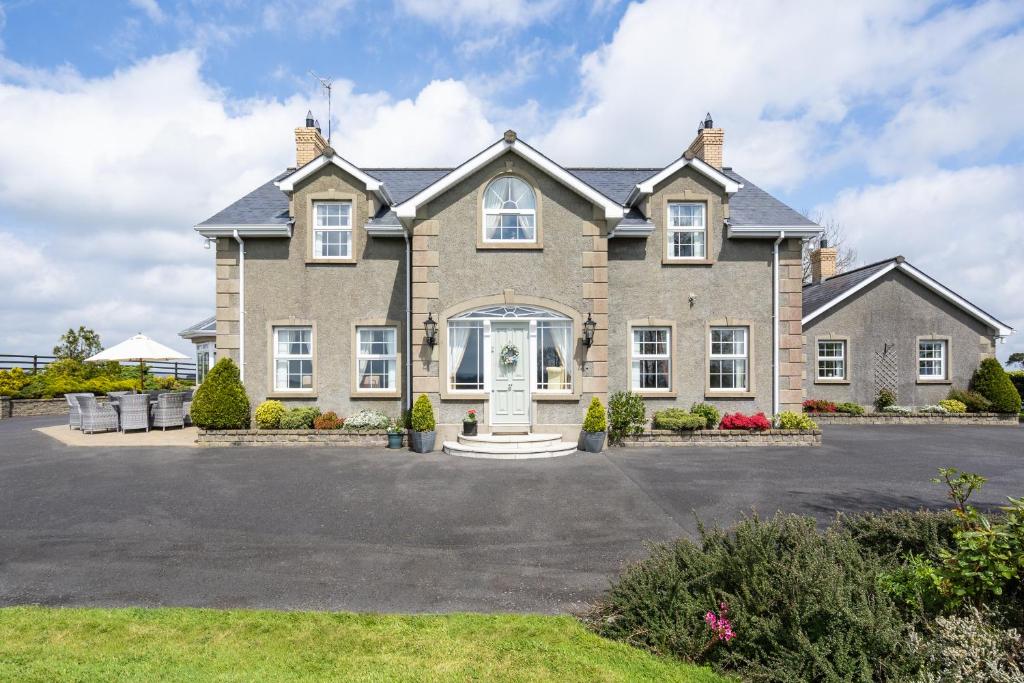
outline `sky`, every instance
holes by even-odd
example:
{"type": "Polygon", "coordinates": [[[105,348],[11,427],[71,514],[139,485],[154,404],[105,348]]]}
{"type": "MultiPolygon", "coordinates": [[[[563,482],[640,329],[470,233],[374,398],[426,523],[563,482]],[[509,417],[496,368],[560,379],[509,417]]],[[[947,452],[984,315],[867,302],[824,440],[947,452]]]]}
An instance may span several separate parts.
{"type": "Polygon", "coordinates": [[[686,149],[706,111],[725,132],[725,163],[803,213],[838,224],[861,264],[899,255],[1020,331],[997,349],[1001,358],[1024,349],[1024,2],[820,2],[676,0],[570,2],[566,0],[278,0],[268,3],[245,0],[0,0],[0,353],[47,353],[67,327],[90,326],[110,345],[140,331],[188,354],[192,350],[176,333],[214,312],[214,257],[191,227],[294,163],[293,131],[310,108],[327,128],[327,103],[310,71],[334,80],[332,144],[356,165],[448,166],[459,163],[497,139],[507,127],[563,165],[665,166],[686,149]]]}

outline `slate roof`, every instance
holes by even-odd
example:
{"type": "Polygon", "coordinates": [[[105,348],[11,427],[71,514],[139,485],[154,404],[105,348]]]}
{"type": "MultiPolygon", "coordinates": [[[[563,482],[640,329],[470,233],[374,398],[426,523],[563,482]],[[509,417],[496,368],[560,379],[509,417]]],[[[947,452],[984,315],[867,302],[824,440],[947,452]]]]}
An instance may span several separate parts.
{"type": "Polygon", "coordinates": [[[179,333],[180,336],[186,339],[197,336],[213,336],[216,332],[216,316],[211,316],[187,328],[179,333]]]}
{"type": "MultiPolygon", "coordinates": [[[[740,226],[748,225],[767,226],[814,226],[814,223],[727,167],[723,172],[733,180],[743,184],[742,188],[730,197],[730,224],[740,226]]],[[[289,222],[287,196],[273,184],[291,171],[285,171],[200,224],[205,225],[284,224],[289,222]]],[[[660,172],[662,168],[567,168],[569,172],[617,203],[623,204],[638,183],[660,172]]],[[[394,204],[402,203],[454,169],[448,168],[364,168],[364,172],[383,182],[394,204]]],[[[397,217],[389,207],[383,207],[371,221],[373,225],[393,226],[399,224],[397,217]]],[[[647,222],[646,218],[634,210],[629,210],[624,220],[628,223],[647,222]]]]}

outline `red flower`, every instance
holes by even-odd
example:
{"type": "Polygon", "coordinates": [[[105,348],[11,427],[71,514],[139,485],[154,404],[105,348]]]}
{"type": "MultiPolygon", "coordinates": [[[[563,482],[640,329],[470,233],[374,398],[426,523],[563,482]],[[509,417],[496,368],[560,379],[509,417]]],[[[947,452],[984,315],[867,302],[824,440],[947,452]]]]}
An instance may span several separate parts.
{"type": "Polygon", "coordinates": [[[761,431],[771,429],[771,424],[763,412],[748,416],[738,412],[733,414],[726,414],[722,419],[718,428],[728,430],[746,430],[761,431]]]}

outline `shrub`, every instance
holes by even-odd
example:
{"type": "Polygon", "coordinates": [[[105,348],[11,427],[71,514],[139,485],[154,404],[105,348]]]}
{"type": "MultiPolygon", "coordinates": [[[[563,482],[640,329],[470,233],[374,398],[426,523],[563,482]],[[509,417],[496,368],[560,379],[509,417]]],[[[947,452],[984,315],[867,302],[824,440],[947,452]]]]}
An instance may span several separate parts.
{"type": "Polygon", "coordinates": [[[653,420],[653,427],[656,429],[676,431],[702,429],[706,427],[706,418],[702,415],[691,414],[682,409],[676,408],[668,408],[654,413],[653,420]]]}
{"type": "Polygon", "coordinates": [[[771,425],[762,411],[748,417],[738,412],[733,414],[726,414],[720,422],[719,429],[728,430],[748,430],[759,431],[771,429],[771,425]]]}
{"type": "Polygon", "coordinates": [[[837,412],[853,415],[863,415],[865,411],[864,407],[856,403],[848,402],[838,403],[836,407],[837,412]]]}
{"type": "Polygon", "coordinates": [[[375,410],[361,410],[344,420],[344,428],[348,430],[383,430],[388,428],[391,424],[391,420],[385,413],[375,410]]]}
{"type": "Polygon", "coordinates": [[[343,426],[344,422],[334,411],[329,411],[316,417],[313,422],[313,428],[317,430],[334,430],[339,429],[343,426]]]}
{"type": "Polygon", "coordinates": [[[937,553],[939,549],[952,547],[954,532],[958,525],[958,517],[951,511],[909,510],[896,510],[852,515],[838,514],[834,526],[849,532],[862,551],[901,564],[908,553],[919,555],[937,553]]]}
{"type": "Polygon", "coordinates": [[[621,444],[624,437],[642,433],[646,424],[646,406],[642,397],[631,392],[621,391],[612,394],[609,400],[608,411],[609,415],[608,436],[609,442],[613,444],[621,444]]]}
{"type": "Polygon", "coordinates": [[[837,412],[837,405],[833,402],[825,400],[815,399],[810,399],[803,402],[803,412],[829,413],[833,413],[837,412]]]}
{"type": "Polygon", "coordinates": [[[646,648],[660,654],[710,664],[748,680],[767,681],[844,680],[900,680],[915,669],[914,652],[906,641],[910,630],[890,596],[879,587],[876,577],[884,567],[876,556],[862,552],[850,534],[836,527],[817,532],[815,518],[779,514],[769,520],[747,519],[727,531],[700,529],[698,541],[683,540],[653,547],[651,557],[627,568],[600,601],[588,621],[600,635],[646,648]],[[711,646],[705,614],[726,602],[735,638],[727,645],[711,646]]]}
{"type": "Polygon", "coordinates": [[[1017,390],[1019,395],[1024,399],[1024,370],[1018,370],[1014,371],[1009,371],[1007,374],[1013,384],[1017,390]]]}
{"type": "Polygon", "coordinates": [[[245,389],[240,380],[238,367],[228,356],[217,361],[195,393],[191,406],[190,413],[193,423],[203,429],[238,429],[247,428],[249,424],[250,404],[245,389]]]}
{"type": "Polygon", "coordinates": [[[304,430],[313,429],[314,422],[321,414],[319,408],[311,405],[306,407],[297,407],[286,411],[280,419],[280,428],[288,430],[304,430]]]}
{"type": "Polygon", "coordinates": [[[775,426],[780,429],[795,430],[811,430],[818,429],[818,425],[806,414],[789,411],[783,411],[776,416],[775,421],[775,426]]]}
{"type": "Polygon", "coordinates": [[[944,408],[948,413],[959,414],[967,413],[967,407],[963,402],[953,399],[945,399],[939,401],[938,405],[944,408]]]}
{"type": "Polygon", "coordinates": [[[908,415],[913,413],[914,411],[911,407],[896,405],[890,405],[882,408],[881,412],[899,414],[904,415],[908,415]]]}
{"type": "Polygon", "coordinates": [[[436,424],[432,405],[426,394],[421,394],[414,403],[411,419],[412,423],[412,430],[418,432],[430,432],[435,430],[436,424]]]}
{"type": "Polygon", "coordinates": [[[280,428],[281,419],[287,410],[281,401],[273,400],[264,400],[257,408],[254,414],[254,418],[257,425],[260,429],[276,429],[280,428]]]}
{"type": "Polygon", "coordinates": [[[607,421],[606,412],[599,398],[595,395],[591,401],[586,414],[582,427],[583,431],[590,433],[597,433],[607,431],[607,421]]]}
{"type": "Polygon", "coordinates": [[[993,623],[992,615],[971,607],[961,615],[946,617],[939,617],[927,627],[923,637],[917,634],[912,640],[925,663],[929,681],[954,681],[968,683],[982,683],[1024,681],[1024,639],[1019,631],[1012,629],[1001,629],[993,623]]]}
{"type": "Polygon", "coordinates": [[[691,414],[701,415],[705,418],[706,428],[713,429],[717,427],[720,419],[720,414],[716,407],[707,403],[694,403],[690,409],[691,414]]]}
{"type": "Polygon", "coordinates": [[[897,399],[895,394],[893,391],[886,388],[881,388],[877,394],[874,403],[876,410],[881,411],[890,406],[895,404],[897,399]]]}
{"type": "Polygon", "coordinates": [[[976,391],[959,389],[954,388],[949,391],[947,395],[947,400],[955,400],[965,404],[967,412],[989,412],[991,409],[991,402],[986,398],[976,391]]]}
{"type": "Polygon", "coordinates": [[[970,388],[984,396],[991,402],[993,410],[997,412],[1018,414],[1021,410],[1021,397],[999,361],[994,358],[987,358],[982,361],[972,377],[970,388]]]}
{"type": "Polygon", "coordinates": [[[945,414],[949,412],[944,406],[940,405],[927,405],[919,408],[916,412],[925,413],[945,414]]]}
{"type": "Polygon", "coordinates": [[[13,396],[31,382],[31,378],[27,375],[19,367],[15,367],[9,370],[0,370],[0,396],[13,396]]]}

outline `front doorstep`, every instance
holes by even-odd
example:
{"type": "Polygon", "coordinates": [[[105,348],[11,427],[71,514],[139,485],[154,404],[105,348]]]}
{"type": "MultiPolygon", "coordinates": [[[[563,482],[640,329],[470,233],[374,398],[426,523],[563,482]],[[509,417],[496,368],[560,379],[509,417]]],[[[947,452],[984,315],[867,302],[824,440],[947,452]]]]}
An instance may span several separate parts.
{"type": "Polygon", "coordinates": [[[905,414],[877,412],[854,415],[842,413],[807,413],[817,424],[838,425],[927,425],[931,424],[962,425],[1017,426],[1019,422],[1017,414],[1008,413],[919,413],[905,414]]]}
{"type": "Polygon", "coordinates": [[[385,430],[361,432],[338,430],[269,430],[249,429],[247,430],[199,430],[196,442],[199,446],[213,447],[236,446],[294,446],[377,447],[386,448],[388,438],[385,430]]]}
{"type": "Polygon", "coordinates": [[[765,447],[771,446],[788,447],[816,447],[822,444],[822,430],[794,430],[772,429],[763,431],[735,430],[697,430],[677,432],[666,430],[654,430],[638,435],[625,438],[622,445],[628,448],[659,447],[746,447],[750,446],[765,447]]]}

